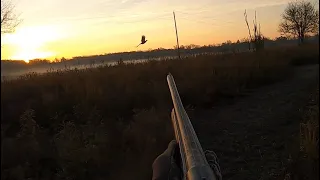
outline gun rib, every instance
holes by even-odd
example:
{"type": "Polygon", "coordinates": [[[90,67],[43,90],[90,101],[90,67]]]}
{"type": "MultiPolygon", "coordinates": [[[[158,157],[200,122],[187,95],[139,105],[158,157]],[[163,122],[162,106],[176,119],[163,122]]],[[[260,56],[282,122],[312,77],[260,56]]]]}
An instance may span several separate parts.
{"type": "Polygon", "coordinates": [[[194,130],[189,118],[184,108],[179,95],[173,76],[170,73],[167,77],[167,80],[169,87],[171,95],[173,101],[174,109],[172,117],[173,124],[175,131],[176,140],[178,141],[182,158],[182,163],[184,172],[184,176],[188,179],[193,180],[214,180],[216,179],[206,159],[203,151],[199,141],[194,130]]]}
{"type": "MultiPolygon", "coordinates": [[[[176,116],[174,108],[173,108],[171,112],[171,116],[172,122],[174,128],[176,141],[177,141],[180,147],[182,146],[181,142],[182,142],[180,134],[180,130],[176,116]]],[[[185,155],[182,148],[178,148],[180,149],[181,159],[181,163],[183,164],[181,164],[183,172],[187,172],[186,166],[185,162],[186,163],[185,159],[186,159],[185,155]]]]}

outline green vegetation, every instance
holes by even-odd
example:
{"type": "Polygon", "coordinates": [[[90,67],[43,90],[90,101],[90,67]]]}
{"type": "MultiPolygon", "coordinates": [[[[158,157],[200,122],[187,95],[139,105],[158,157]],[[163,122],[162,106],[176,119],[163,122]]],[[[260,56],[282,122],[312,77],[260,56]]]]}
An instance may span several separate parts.
{"type": "Polygon", "coordinates": [[[170,71],[175,79],[185,107],[208,108],[229,101],[253,88],[283,80],[291,75],[292,65],[311,63],[318,63],[319,59],[318,45],[304,45],[306,46],[268,49],[253,53],[238,53],[210,56],[201,56],[179,60],[152,61],[139,64],[121,64],[111,67],[101,67],[94,69],[60,71],[43,74],[29,74],[12,81],[5,81],[1,83],[1,122],[2,158],[1,175],[3,179],[108,179],[151,179],[151,165],[156,156],[162,152],[173,137],[170,116],[172,105],[166,81],[166,76],[170,71]]]}

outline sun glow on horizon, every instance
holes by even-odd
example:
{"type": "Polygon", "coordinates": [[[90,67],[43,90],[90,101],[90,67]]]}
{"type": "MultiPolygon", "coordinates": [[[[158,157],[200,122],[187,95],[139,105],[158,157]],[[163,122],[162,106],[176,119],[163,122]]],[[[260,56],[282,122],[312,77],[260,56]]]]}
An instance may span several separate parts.
{"type": "Polygon", "coordinates": [[[8,34],[4,35],[3,39],[3,43],[14,47],[15,51],[10,55],[10,59],[21,60],[28,62],[33,59],[37,59],[50,58],[56,55],[56,53],[51,51],[45,50],[45,46],[49,43],[58,40],[62,38],[62,34],[54,27],[46,26],[38,26],[34,27],[24,27],[18,30],[12,34],[8,34]]]}
{"type": "Polygon", "coordinates": [[[30,60],[37,59],[43,59],[47,58],[52,57],[56,54],[55,53],[49,52],[33,51],[23,51],[11,57],[13,58],[10,59],[19,60],[23,60],[28,63],[30,60]]]}
{"type": "MultiPolygon", "coordinates": [[[[201,0],[197,1],[189,0],[166,1],[160,0],[149,1],[145,0],[122,0],[118,1],[106,0],[94,0],[88,4],[84,1],[69,0],[71,1],[59,0],[51,1],[35,0],[31,3],[26,0],[11,0],[17,2],[16,11],[22,13],[20,18],[23,20],[14,33],[1,35],[1,42],[2,48],[1,59],[28,61],[34,59],[43,59],[52,60],[63,57],[69,59],[73,57],[83,56],[100,55],[109,53],[135,51],[161,48],[172,48],[177,44],[172,11],[175,11],[179,37],[179,45],[185,45],[194,44],[199,45],[220,44],[229,40],[235,42],[249,36],[243,13],[246,8],[250,27],[252,31],[252,21],[257,11],[257,20],[261,26],[261,31],[264,36],[274,39],[279,36],[278,25],[281,19],[281,15],[290,0],[246,0],[242,1],[234,0],[201,0]],[[141,35],[145,35],[148,42],[142,46],[136,47],[140,41],[141,35]]],[[[313,2],[318,2],[318,0],[306,0],[313,2]]]]}

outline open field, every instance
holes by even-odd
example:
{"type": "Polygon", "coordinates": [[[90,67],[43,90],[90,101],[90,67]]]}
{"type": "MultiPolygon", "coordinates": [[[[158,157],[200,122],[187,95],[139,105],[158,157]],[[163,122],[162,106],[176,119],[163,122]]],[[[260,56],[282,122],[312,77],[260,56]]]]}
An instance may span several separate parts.
{"type": "Polygon", "coordinates": [[[313,91],[311,91],[308,102],[301,110],[300,123],[300,134],[296,137],[294,142],[295,148],[291,150],[291,157],[289,157],[288,166],[285,170],[282,176],[287,179],[319,179],[319,82],[316,89],[315,87],[313,91]]]}
{"type": "MultiPolygon", "coordinates": [[[[160,48],[146,51],[138,51],[115,53],[100,55],[86,56],[74,57],[68,60],[63,58],[54,60],[53,62],[45,59],[39,59],[31,60],[28,64],[24,61],[19,61],[1,60],[1,75],[2,79],[13,79],[21,75],[32,72],[41,73],[45,73],[49,71],[53,71],[71,69],[83,69],[102,66],[109,65],[116,65],[120,58],[125,63],[135,62],[138,63],[150,60],[172,59],[177,57],[177,53],[175,49],[169,49],[160,48]]],[[[203,46],[191,45],[180,45],[180,53],[181,57],[192,57],[200,55],[209,55],[222,54],[248,52],[248,42],[226,42],[219,45],[207,45],[203,46]]],[[[269,39],[265,39],[264,47],[267,49],[270,48],[279,48],[287,46],[297,46],[297,39],[288,40],[278,39],[273,40],[269,39]]],[[[306,42],[310,44],[318,44],[319,37],[314,36],[306,39],[306,42]]]]}
{"type": "MultiPolygon", "coordinates": [[[[237,108],[229,110],[223,108],[247,98],[260,87],[277,83],[275,91],[285,96],[296,91],[289,87],[299,87],[297,98],[283,97],[284,101],[292,99],[295,108],[287,108],[279,114],[283,119],[278,123],[287,122],[282,115],[303,104],[304,96],[313,84],[314,66],[309,71],[305,69],[297,72],[310,72],[311,80],[298,73],[298,80],[289,80],[296,77],[297,65],[318,64],[319,60],[318,44],[299,47],[275,48],[253,53],[243,53],[212,56],[202,56],[180,60],[152,61],[139,64],[123,64],[116,66],[84,70],[74,70],[54,72],[39,75],[29,74],[12,81],[1,82],[1,101],[2,179],[140,179],[151,179],[151,165],[156,156],[162,152],[173,137],[170,118],[170,112],[172,105],[166,81],[166,74],[171,72],[175,79],[183,102],[189,112],[204,149],[210,149],[216,151],[221,163],[224,179],[256,179],[261,177],[274,178],[282,166],[273,164],[275,159],[281,161],[285,157],[278,142],[288,141],[284,138],[272,139],[261,144],[255,133],[260,130],[263,136],[274,135],[280,132],[279,137],[286,136],[287,131],[270,131],[262,128],[265,122],[267,127],[280,126],[275,122],[269,122],[265,120],[277,119],[278,112],[264,118],[267,109],[263,108],[255,112],[251,121],[261,121],[245,126],[233,119],[231,114],[245,111],[246,109],[236,112],[237,108]],[[260,160],[254,155],[251,159],[247,157],[252,151],[250,142],[259,142],[260,160]],[[210,114],[212,107],[218,108],[223,107],[220,112],[229,112],[224,115],[210,114]],[[278,152],[282,155],[273,156],[272,152],[278,152]],[[275,146],[270,146],[271,140],[275,140],[275,146]],[[257,164],[263,166],[256,171],[257,164]],[[196,123],[197,119],[201,119],[201,123],[196,123]],[[274,176],[266,176],[272,172],[274,176]],[[296,83],[305,83],[300,86],[296,83]],[[247,138],[240,139],[241,135],[247,138]],[[207,111],[197,115],[201,111],[207,111]],[[276,151],[272,148],[280,148],[276,151]]],[[[252,106],[259,103],[257,98],[251,98],[252,106]]],[[[270,107],[283,104],[274,104],[270,103],[264,106],[270,107]]],[[[291,130],[292,123],[288,123],[287,127],[291,130]]]]}
{"type": "MultiPolygon", "coordinates": [[[[191,113],[195,128],[199,130],[198,133],[204,148],[214,150],[220,158],[220,163],[225,179],[285,179],[285,175],[289,174],[287,168],[293,161],[301,160],[296,156],[300,153],[299,144],[300,142],[302,147],[308,147],[306,153],[302,151],[303,154],[313,155],[313,161],[317,163],[317,159],[314,153],[318,152],[315,146],[310,147],[310,144],[315,144],[318,138],[316,130],[318,126],[310,126],[310,123],[315,124],[315,118],[316,112],[312,112],[312,119],[309,123],[309,118],[306,107],[310,98],[310,94],[315,92],[319,79],[319,65],[312,65],[294,68],[293,76],[284,81],[253,90],[248,96],[236,99],[234,103],[229,105],[219,106],[206,110],[195,110],[191,113]],[[304,123],[300,126],[304,136],[301,140],[299,134],[299,122],[304,123]],[[302,128],[308,125],[308,129],[302,128]],[[307,140],[307,145],[305,142],[305,137],[307,140]],[[210,129],[207,127],[215,127],[210,129]],[[308,134],[312,134],[311,138],[308,134]],[[313,149],[311,153],[309,149],[313,149]]],[[[302,164],[296,163],[294,171],[290,168],[292,174],[290,179],[294,179],[293,176],[299,174],[300,178],[309,176],[309,179],[318,179],[312,178],[315,174],[312,169],[316,167],[315,164],[305,163],[302,164]],[[303,168],[306,164],[309,168],[303,168]]],[[[316,99],[312,99],[315,105],[316,99]]]]}

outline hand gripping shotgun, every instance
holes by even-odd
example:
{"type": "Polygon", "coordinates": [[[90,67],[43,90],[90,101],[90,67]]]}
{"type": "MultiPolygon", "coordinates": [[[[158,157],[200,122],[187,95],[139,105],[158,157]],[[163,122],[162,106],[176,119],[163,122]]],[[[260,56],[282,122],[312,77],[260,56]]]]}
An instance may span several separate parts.
{"type": "Polygon", "coordinates": [[[169,73],[167,76],[167,80],[171,95],[174,107],[171,113],[171,117],[175,134],[176,141],[178,142],[179,148],[180,150],[182,175],[181,176],[183,180],[219,180],[215,174],[208,163],[206,157],[188,116],[184,108],[179,95],[173,76],[169,73]]]}

